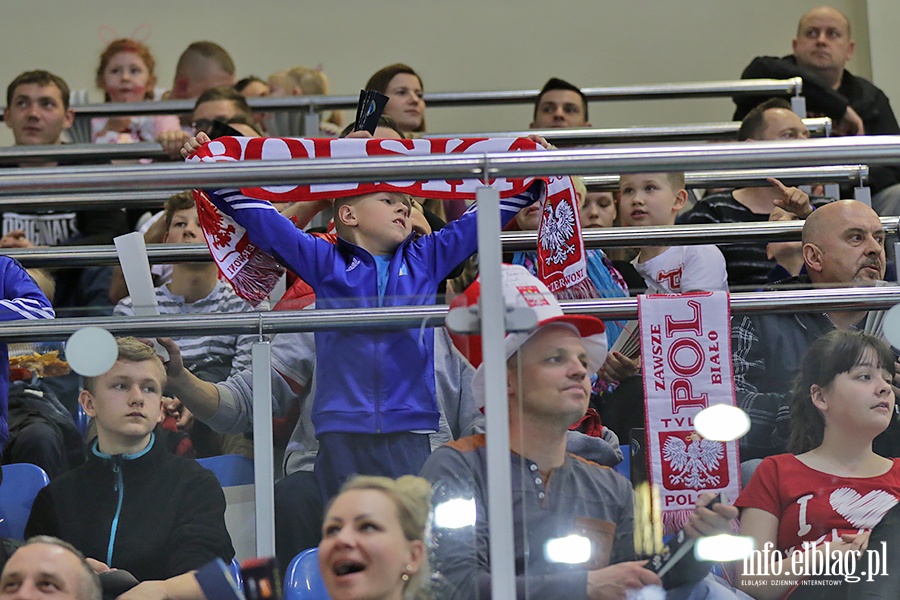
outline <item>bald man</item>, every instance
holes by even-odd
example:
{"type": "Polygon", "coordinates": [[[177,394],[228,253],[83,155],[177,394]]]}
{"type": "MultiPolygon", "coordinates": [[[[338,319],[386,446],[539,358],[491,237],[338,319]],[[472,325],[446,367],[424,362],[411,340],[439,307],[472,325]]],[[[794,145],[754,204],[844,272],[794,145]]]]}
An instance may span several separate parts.
{"type": "MultiPolygon", "coordinates": [[[[747,460],[784,452],[788,430],[789,406],[792,383],[806,351],[813,341],[835,328],[864,328],[866,311],[855,311],[805,312],[735,316],[732,321],[732,353],[737,402],[751,417],[751,430],[741,441],[741,460],[747,460]]],[[[837,287],[870,286],[883,279],[885,271],[884,230],[877,214],[863,203],[853,200],[841,200],[817,208],[805,221],[802,238],[802,252],[807,274],[785,281],[801,287],[837,287]]],[[[895,423],[876,440],[876,451],[887,456],[900,456],[895,423]]]]}
{"type": "Polygon", "coordinates": [[[174,99],[195,99],[208,89],[219,86],[233,86],[235,82],[235,67],[232,59],[226,50],[216,43],[209,41],[197,41],[189,45],[179,58],[176,69],[173,85],[168,97],[174,99]]]}
{"type": "MultiPolygon", "coordinates": [[[[851,24],[846,16],[833,7],[821,6],[808,11],[800,19],[795,37],[792,42],[792,54],[780,58],[770,56],[756,57],[740,76],[746,79],[803,77],[803,95],[807,98],[808,116],[828,116],[835,122],[834,133],[841,135],[869,134],[879,135],[900,135],[900,127],[885,94],[870,81],[852,74],[845,67],[854,54],[855,47],[851,34],[851,24]]],[[[894,215],[900,213],[900,187],[889,189],[900,182],[900,166],[877,166],[870,170],[870,185],[874,194],[873,206],[880,215],[894,215]]],[[[767,97],[756,95],[741,95],[733,98],[737,107],[733,119],[742,120],[750,110],[767,97]]]]}
{"type": "Polygon", "coordinates": [[[80,552],[68,543],[50,536],[38,536],[30,539],[12,554],[0,575],[0,600],[30,600],[48,597],[51,590],[54,598],[65,600],[101,600],[100,582],[97,575],[80,552]]]}

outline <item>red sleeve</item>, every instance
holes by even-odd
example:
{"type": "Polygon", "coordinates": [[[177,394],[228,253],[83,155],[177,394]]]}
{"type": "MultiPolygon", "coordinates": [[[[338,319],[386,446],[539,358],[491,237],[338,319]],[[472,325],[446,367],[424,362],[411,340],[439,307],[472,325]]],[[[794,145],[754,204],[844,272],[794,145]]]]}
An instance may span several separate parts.
{"type": "Polygon", "coordinates": [[[779,491],[779,466],[777,457],[766,457],[754,472],[749,482],[733,504],[739,508],[755,508],[763,510],[781,519],[782,512],[779,491]]]}

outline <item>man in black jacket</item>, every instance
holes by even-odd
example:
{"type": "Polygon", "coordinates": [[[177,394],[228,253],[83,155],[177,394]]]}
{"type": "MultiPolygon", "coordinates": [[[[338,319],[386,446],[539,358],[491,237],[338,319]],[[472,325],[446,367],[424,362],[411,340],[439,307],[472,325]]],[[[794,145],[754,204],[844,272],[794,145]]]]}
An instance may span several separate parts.
{"type": "MultiPolygon", "coordinates": [[[[0,248],[29,248],[37,246],[78,246],[112,244],[113,237],[127,232],[125,214],[121,209],[100,211],[88,210],[69,211],[36,209],[30,210],[0,212],[0,248]]],[[[62,144],[63,133],[73,125],[74,114],[69,105],[69,87],[61,77],[43,70],[34,70],[21,73],[7,86],[6,105],[3,115],[4,122],[12,131],[16,146],[54,146],[62,144]]],[[[58,270],[53,273],[56,283],[56,293],[53,302],[55,308],[97,306],[96,312],[111,313],[108,293],[111,271],[110,267],[79,269],[58,270]]],[[[23,158],[15,167],[76,166],[80,161],[61,162],[23,158]]]]}
{"type": "MultiPolygon", "coordinates": [[[[792,42],[793,54],[781,58],[769,56],[756,57],[742,73],[742,79],[803,77],[803,93],[807,100],[808,116],[828,116],[835,122],[834,132],[839,135],[900,135],[900,129],[886,95],[870,81],[852,74],[844,68],[855,52],[849,20],[833,7],[822,6],[810,10],[800,19],[796,36],[792,42]]],[[[896,215],[900,206],[900,187],[890,190],[886,190],[900,181],[900,166],[878,166],[870,170],[870,185],[874,193],[873,206],[880,215],[896,215]]],[[[740,121],[767,96],[742,95],[734,98],[737,108],[733,118],[740,121]]]]}

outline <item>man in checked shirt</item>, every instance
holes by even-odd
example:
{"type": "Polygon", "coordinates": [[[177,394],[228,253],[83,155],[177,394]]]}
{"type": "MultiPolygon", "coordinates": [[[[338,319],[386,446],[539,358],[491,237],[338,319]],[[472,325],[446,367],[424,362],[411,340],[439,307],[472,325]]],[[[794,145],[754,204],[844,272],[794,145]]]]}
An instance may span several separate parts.
{"type": "MultiPolygon", "coordinates": [[[[787,439],[791,389],[802,359],[812,342],[833,329],[865,328],[866,310],[740,315],[732,318],[732,353],[737,403],[751,418],[751,429],[740,441],[741,459],[745,461],[784,452],[787,439]]],[[[798,276],[780,283],[794,284],[803,287],[848,287],[873,285],[885,277],[885,233],[878,216],[869,206],[854,200],[841,200],[817,208],[805,221],[802,237],[804,271],[798,276]]],[[[900,428],[895,420],[885,433],[875,440],[875,448],[881,455],[900,456],[900,428]]]]}

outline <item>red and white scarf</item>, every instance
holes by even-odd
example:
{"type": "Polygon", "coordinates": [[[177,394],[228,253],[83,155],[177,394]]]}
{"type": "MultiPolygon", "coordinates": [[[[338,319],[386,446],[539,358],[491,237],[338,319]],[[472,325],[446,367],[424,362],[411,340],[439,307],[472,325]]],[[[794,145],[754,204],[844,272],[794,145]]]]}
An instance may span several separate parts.
{"type": "Polygon", "coordinates": [[[731,361],[729,304],[727,292],[698,292],[682,295],[656,295],[638,296],[646,422],[646,444],[650,483],[658,490],[665,533],[675,533],[692,514],[699,493],[706,491],[723,491],[732,502],[740,492],[740,469],[738,459],[738,442],[720,442],[704,439],[695,431],[693,418],[703,409],[716,404],[736,405],[731,361]]]}
{"type": "MultiPolygon", "coordinates": [[[[541,146],[526,138],[456,139],[350,139],[222,137],[212,141],[197,150],[188,160],[202,162],[231,162],[245,160],[271,160],[465,154],[481,155],[486,153],[541,150],[541,146]]],[[[538,237],[539,276],[557,297],[570,298],[594,297],[587,276],[578,205],[574,188],[568,176],[543,178],[496,178],[490,184],[505,198],[524,193],[536,179],[546,181],[546,195],[540,199],[542,216],[538,237]]],[[[243,227],[217,210],[201,193],[195,192],[205,236],[222,275],[231,283],[239,295],[254,304],[265,298],[280,274],[275,261],[250,243],[243,227]]],[[[249,197],[276,202],[310,201],[360,195],[383,191],[406,193],[419,198],[466,200],[474,199],[476,190],[484,184],[477,179],[455,180],[440,180],[242,187],[240,192],[249,197]]]]}

